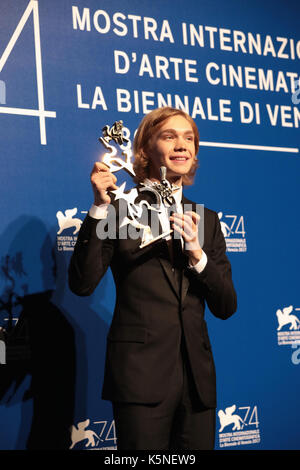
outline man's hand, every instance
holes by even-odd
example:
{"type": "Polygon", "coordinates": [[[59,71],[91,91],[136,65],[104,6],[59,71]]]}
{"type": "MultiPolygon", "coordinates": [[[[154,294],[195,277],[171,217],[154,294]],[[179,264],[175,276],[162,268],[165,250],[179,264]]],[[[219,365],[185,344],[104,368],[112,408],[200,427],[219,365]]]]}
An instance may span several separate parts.
{"type": "Polygon", "coordinates": [[[98,206],[102,204],[108,204],[111,202],[111,198],[107,193],[108,190],[117,189],[116,183],[117,179],[109,170],[109,169],[105,164],[100,162],[96,162],[91,173],[91,177],[90,177],[93,190],[94,194],[94,204],[98,206]]]}
{"type": "Polygon", "coordinates": [[[198,225],[200,220],[200,216],[196,213],[192,211],[188,211],[183,214],[173,213],[174,214],[170,217],[172,228],[182,236],[185,243],[185,249],[187,256],[188,254],[190,264],[194,266],[200,261],[202,254],[202,250],[199,242],[198,235],[198,225]]]}

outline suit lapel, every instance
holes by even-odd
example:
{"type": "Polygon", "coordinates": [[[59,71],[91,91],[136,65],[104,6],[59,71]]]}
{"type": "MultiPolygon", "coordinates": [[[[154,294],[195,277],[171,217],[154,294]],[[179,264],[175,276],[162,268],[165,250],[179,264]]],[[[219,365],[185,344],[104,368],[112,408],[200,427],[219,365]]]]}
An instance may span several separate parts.
{"type": "MultiPolygon", "coordinates": [[[[181,276],[180,289],[177,283],[173,272],[170,258],[167,259],[159,257],[159,260],[173,290],[178,298],[181,299],[181,303],[183,303],[187,294],[189,286],[189,279],[185,272],[185,268],[188,263],[188,259],[186,255],[186,259],[183,267],[181,270],[181,276]]],[[[188,200],[183,194],[182,197],[182,203],[184,211],[191,210],[196,211],[196,204],[192,201],[188,200]]]]}
{"type": "Polygon", "coordinates": [[[185,271],[183,271],[182,274],[181,291],[181,299],[182,303],[183,303],[188,291],[189,285],[189,281],[185,273],[185,271]]]}
{"type": "MultiPolygon", "coordinates": [[[[162,240],[159,242],[153,242],[161,244],[161,249],[158,253],[158,259],[166,277],[167,278],[172,289],[178,298],[179,296],[179,292],[174,273],[172,270],[171,260],[169,254],[169,252],[166,240],[162,240]]],[[[162,234],[163,230],[158,216],[158,230],[159,234],[162,234]]],[[[140,193],[142,198],[146,198],[149,194],[146,190],[145,192],[140,193]]],[[[152,219],[151,218],[148,209],[148,220],[152,219]]],[[[151,204],[155,202],[152,200],[147,201],[151,204]]],[[[152,214],[152,217],[155,216],[155,214],[152,214]]]]}

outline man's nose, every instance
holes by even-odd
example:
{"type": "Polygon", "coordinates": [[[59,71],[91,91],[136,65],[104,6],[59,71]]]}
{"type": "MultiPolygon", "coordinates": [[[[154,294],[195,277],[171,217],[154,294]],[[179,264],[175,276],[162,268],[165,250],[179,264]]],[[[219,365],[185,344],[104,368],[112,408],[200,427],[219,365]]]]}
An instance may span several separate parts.
{"type": "Polygon", "coordinates": [[[175,142],[175,146],[174,150],[182,150],[180,151],[186,150],[186,142],[184,138],[180,136],[178,136],[175,142]]]}

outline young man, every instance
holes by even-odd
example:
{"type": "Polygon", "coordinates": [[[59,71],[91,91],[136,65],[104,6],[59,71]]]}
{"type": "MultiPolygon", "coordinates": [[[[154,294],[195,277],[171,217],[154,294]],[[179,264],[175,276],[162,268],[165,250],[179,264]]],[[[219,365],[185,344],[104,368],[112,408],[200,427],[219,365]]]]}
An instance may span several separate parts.
{"type": "Polygon", "coordinates": [[[119,449],[156,449],[214,449],[216,395],[215,368],[204,316],[205,302],[215,316],[226,319],[236,311],[236,295],[232,281],[230,264],[225,253],[225,243],[217,214],[205,208],[202,221],[196,212],[196,204],[189,201],[182,195],[182,185],[191,184],[197,167],[196,155],[199,147],[199,135],[194,121],[182,111],[167,107],[151,111],[141,122],[134,141],[134,167],[137,181],[141,183],[146,179],[154,182],[160,180],[160,167],[165,165],[169,182],[179,188],[173,194],[177,209],[171,217],[161,216],[160,223],[165,227],[167,223],[181,238],[182,256],[178,264],[172,255],[172,240],[162,239],[139,250],[140,240],[124,239],[99,239],[96,234],[97,218],[105,217],[105,207],[112,201],[107,191],[116,189],[116,178],[103,163],[95,163],[90,177],[95,197],[94,203],[81,228],[69,268],[69,282],[71,290],[78,295],[90,295],[110,265],[115,281],[117,294],[115,310],[107,341],[105,376],[102,398],[112,401],[119,449]],[[202,247],[199,240],[200,226],[204,229],[204,243],[202,247]],[[185,213],[185,205],[189,205],[189,210],[185,213]]]}

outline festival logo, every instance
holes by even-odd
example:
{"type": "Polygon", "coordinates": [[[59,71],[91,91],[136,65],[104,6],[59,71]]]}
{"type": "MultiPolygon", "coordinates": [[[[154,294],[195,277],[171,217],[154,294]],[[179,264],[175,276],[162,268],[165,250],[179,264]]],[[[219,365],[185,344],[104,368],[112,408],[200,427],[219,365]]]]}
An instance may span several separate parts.
{"type": "Polygon", "coordinates": [[[245,227],[244,216],[232,215],[224,215],[223,212],[218,212],[218,216],[220,221],[221,229],[225,239],[227,252],[246,252],[247,248],[245,227]]]}
{"type": "MultiPolygon", "coordinates": [[[[28,25],[33,25],[33,31],[35,55],[36,79],[38,102],[38,109],[32,109],[32,106],[24,108],[7,106],[0,106],[0,112],[1,114],[29,116],[39,117],[40,137],[41,145],[47,145],[46,124],[46,118],[56,118],[56,112],[46,110],[44,104],[45,103],[43,74],[41,44],[40,24],[39,13],[39,5],[38,1],[29,0],[28,4],[14,31],[9,40],[7,37],[7,44],[0,58],[0,74],[7,63],[6,62],[10,60],[10,55],[24,29],[28,32],[28,25]]],[[[5,82],[0,79],[0,105],[6,104],[6,91],[5,82]]]]}
{"type": "Polygon", "coordinates": [[[257,406],[243,406],[237,407],[234,403],[233,405],[222,410],[222,409],[218,411],[218,416],[220,425],[219,432],[219,448],[233,446],[250,445],[260,443],[260,435],[257,406]]]}
{"type": "Polygon", "coordinates": [[[300,308],[295,308],[291,305],[278,310],[277,308],[276,315],[278,323],[277,332],[278,345],[292,345],[300,342],[300,321],[298,317],[294,312],[300,311],[300,308]]]}
{"type": "Polygon", "coordinates": [[[73,425],[71,428],[71,444],[70,449],[104,450],[116,450],[116,436],[114,420],[110,421],[94,421],[92,424],[89,418],[84,421],[78,422],[77,425],[73,425]],[[112,446],[107,446],[112,442],[110,441],[114,441],[112,446]]]}
{"type": "MultiPolygon", "coordinates": [[[[57,239],[57,251],[73,251],[77,240],[77,233],[79,232],[82,222],[81,218],[73,217],[77,214],[78,210],[75,206],[75,208],[65,210],[65,212],[59,211],[56,214],[58,224],[57,239]]],[[[86,211],[81,211],[82,213],[86,213],[86,211]]]]}

